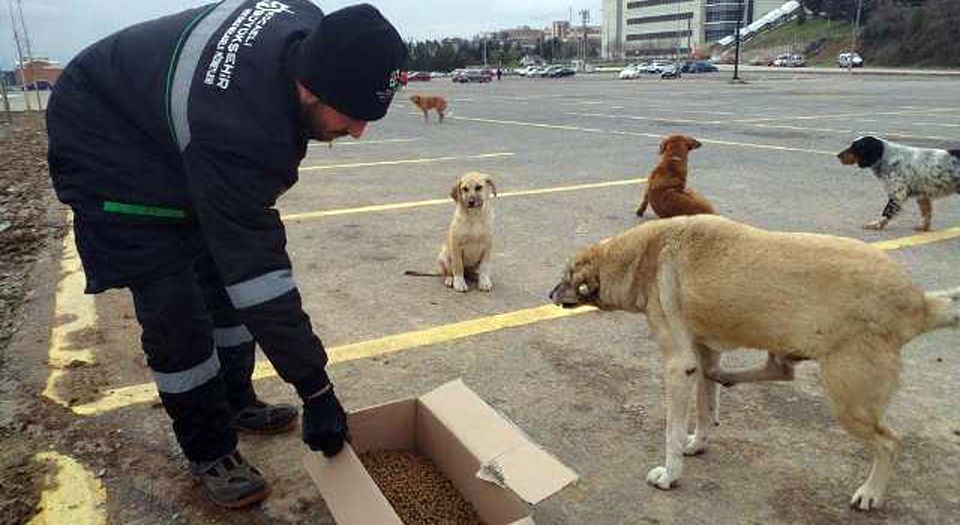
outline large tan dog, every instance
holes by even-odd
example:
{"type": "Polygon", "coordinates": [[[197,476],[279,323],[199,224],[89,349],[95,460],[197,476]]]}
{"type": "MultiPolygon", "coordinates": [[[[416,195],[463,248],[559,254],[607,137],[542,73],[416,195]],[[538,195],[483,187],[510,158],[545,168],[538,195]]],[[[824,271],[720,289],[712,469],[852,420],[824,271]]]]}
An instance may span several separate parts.
{"type": "Polygon", "coordinates": [[[898,438],[882,421],[885,408],[897,385],[901,347],[923,332],[959,325],[960,315],[950,307],[960,294],[960,289],[927,294],[912,282],[902,267],[882,251],[857,240],[816,234],[768,232],[713,215],[698,215],[644,223],[616,237],[580,251],[550,296],[556,304],[566,307],[588,304],[603,309],[645,313],[653,339],[663,352],[667,411],[665,464],[649,471],[647,482],[667,490],[681,477],[683,456],[705,451],[708,428],[715,422],[717,401],[716,382],[730,385],[742,382],[792,379],[794,361],[817,360],[835,418],[847,432],[867,442],[874,450],[874,463],[866,482],[854,493],[851,504],[862,511],[880,506],[900,446],[898,438]],[[768,365],[759,369],[728,373],[718,368],[720,351],[741,347],[769,351],[768,365]],[[697,414],[694,434],[687,436],[687,406],[696,384],[697,414]]]}
{"type": "Polygon", "coordinates": [[[450,191],[450,196],[456,203],[454,214],[444,243],[441,247],[438,256],[440,273],[434,274],[406,271],[405,275],[422,276],[440,276],[444,278],[444,284],[460,292],[468,292],[467,277],[476,278],[478,289],[482,291],[490,291],[493,286],[489,271],[489,267],[493,246],[493,224],[494,214],[490,201],[492,196],[496,196],[496,188],[489,175],[476,172],[471,172],[460,177],[450,191]]]}
{"type": "Polygon", "coordinates": [[[434,109],[438,115],[438,122],[442,125],[447,107],[447,102],[445,98],[441,96],[424,95],[416,94],[409,97],[411,102],[423,112],[425,124],[429,121],[429,110],[434,109]]]}

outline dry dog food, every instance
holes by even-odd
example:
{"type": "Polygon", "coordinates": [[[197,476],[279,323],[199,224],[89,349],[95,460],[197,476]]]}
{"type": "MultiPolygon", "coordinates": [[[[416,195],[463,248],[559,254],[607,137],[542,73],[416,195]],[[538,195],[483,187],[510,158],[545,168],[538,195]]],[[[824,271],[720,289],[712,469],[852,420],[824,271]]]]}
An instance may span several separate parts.
{"type": "Polygon", "coordinates": [[[473,507],[463,498],[452,484],[430,459],[410,451],[372,451],[360,455],[360,460],[403,522],[407,525],[478,525],[482,523],[473,507]]]}

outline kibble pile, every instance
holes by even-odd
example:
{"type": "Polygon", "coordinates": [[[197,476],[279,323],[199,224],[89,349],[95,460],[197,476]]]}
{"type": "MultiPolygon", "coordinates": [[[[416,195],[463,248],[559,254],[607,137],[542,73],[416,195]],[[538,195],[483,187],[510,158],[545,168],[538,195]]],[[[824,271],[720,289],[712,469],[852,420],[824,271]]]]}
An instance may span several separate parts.
{"type": "Polygon", "coordinates": [[[372,451],[360,455],[360,460],[403,522],[407,525],[478,525],[482,523],[473,507],[459,493],[454,486],[430,459],[410,451],[372,451]]]}

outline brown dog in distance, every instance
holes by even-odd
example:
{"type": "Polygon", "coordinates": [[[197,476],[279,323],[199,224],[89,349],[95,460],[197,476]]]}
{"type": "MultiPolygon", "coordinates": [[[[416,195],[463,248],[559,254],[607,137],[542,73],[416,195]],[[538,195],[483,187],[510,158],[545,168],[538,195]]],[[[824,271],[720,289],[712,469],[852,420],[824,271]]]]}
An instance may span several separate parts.
{"type": "Polygon", "coordinates": [[[447,102],[445,98],[441,96],[415,94],[410,97],[411,102],[423,112],[425,123],[429,122],[429,111],[432,109],[437,112],[439,123],[443,123],[444,118],[447,107],[447,102]]]}
{"type": "Polygon", "coordinates": [[[692,189],[686,187],[688,172],[688,160],[689,152],[701,147],[701,143],[690,136],[672,135],[662,139],[660,146],[660,161],[649,177],[642,200],[636,212],[637,217],[642,217],[649,203],[657,215],[662,218],[667,218],[681,215],[714,214],[715,210],[706,198],[692,189]]]}

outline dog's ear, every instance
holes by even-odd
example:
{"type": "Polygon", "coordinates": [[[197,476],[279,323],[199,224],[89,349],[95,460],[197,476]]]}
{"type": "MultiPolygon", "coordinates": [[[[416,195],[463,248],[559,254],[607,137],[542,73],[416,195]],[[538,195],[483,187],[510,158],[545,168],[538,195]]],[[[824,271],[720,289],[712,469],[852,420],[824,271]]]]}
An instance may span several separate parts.
{"type": "Polygon", "coordinates": [[[669,138],[670,137],[666,137],[661,140],[659,148],[659,152],[660,154],[664,154],[669,138]]]}
{"type": "Polygon", "coordinates": [[[884,147],[883,141],[872,136],[867,136],[857,140],[853,144],[853,148],[856,153],[858,161],[858,167],[863,168],[872,167],[883,157],[884,147]]]}
{"type": "Polygon", "coordinates": [[[484,180],[485,184],[489,186],[491,190],[493,196],[495,197],[498,195],[496,186],[495,185],[491,178],[485,176],[484,180]]]}
{"type": "Polygon", "coordinates": [[[692,137],[687,136],[685,139],[687,144],[688,150],[694,150],[699,148],[703,145],[700,142],[692,137]]]}
{"type": "Polygon", "coordinates": [[[460,203],[460,178],[456,182],[450,191],[450,196],[455,202],[460,203]]]}

